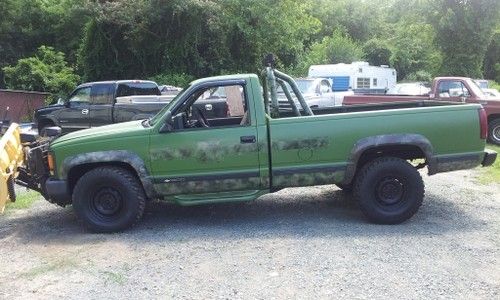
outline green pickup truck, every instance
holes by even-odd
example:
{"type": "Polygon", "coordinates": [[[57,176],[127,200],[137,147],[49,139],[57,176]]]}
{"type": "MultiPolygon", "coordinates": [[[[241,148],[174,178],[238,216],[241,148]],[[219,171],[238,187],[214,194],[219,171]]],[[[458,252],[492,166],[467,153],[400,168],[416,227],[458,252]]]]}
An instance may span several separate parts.
{"type": "Polygon", "coordinates": [[[17,182],[41,192],[48,201],[64,206],[71,204],[82,222],[93,231],[110,232],[124,230],[139,220],[149,199],[162,199],[184,205],[242,201],[251,201],[264,194],[291,187],[335,184],[352,193],[369,221],[384,224],[396,224],[405,221],[417,212],[424,198],[424,185],[418,169],[426,167],[429,174],[491,165],[496,158],[496,152],[485,150],[487,122],[482,105],[428,101],[353,106],[314,110],[307,106],[294,81],[287,75],[268,67],[263,73],[262,86],[257,74],[242,74],[207,78],[194,81],[153,118],[78,131],[56,138],[50,142],[31,139],[32,147],[27,152],[27,166],[21,171],[17,182]],[[223,88],[228,106],[226,117],[209,119],[195,104],[205,96],[223,88]],[[277,96],[277,86],[282,87],[294,109],[280,112],[277,96]],[[291,93],[295,93],[301,107],[292,99],[291,93]]]}

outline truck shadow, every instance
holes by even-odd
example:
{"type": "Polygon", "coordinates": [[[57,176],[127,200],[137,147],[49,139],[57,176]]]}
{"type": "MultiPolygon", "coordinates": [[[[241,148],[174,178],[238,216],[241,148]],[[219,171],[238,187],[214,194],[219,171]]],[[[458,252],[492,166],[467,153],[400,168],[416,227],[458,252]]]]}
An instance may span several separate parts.
{"type": "Polygon", "coordinates": [[[439,235],[450,232],[474,230],[483,225],[481,221],[466,212],[454,203],[453,195],[447,198],[431,194],[427,196],[421,209],[413,218],[402,224],[393,226],[376,225],[368,223],[349,194],[332,187],[318,190],[314,188],[304,189],[296,189],[265,196],[251,203],[206,205],[193,207],[183,207],[164,202],[152,202],[147,208],[142,221],[134,227],[122,233],[112,234],[93,234],[83,229],[70,207],[62,209],[43,203],[37,203],[44,209],[30,211],[19,216],[0,217],[0,241],[9,238],[19,239],[27,243],[52,244],[69,244],[80,245],[109,240],[115,240],[126,243],[164,243],[191,240],[209,240],[232,239],[237,240],[257,238],[293,237],[308,238],[323,237],[332,238],[350,236],[356,237],[367,236],[439,235]]]}

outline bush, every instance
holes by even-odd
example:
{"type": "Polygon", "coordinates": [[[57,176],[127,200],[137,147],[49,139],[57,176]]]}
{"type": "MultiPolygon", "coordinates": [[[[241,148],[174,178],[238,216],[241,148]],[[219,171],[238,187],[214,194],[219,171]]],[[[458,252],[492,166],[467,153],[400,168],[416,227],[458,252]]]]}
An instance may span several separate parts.
{"type": "MultiPolygon", "coordinates": [[[[72,91],[80,80],[80,77],[74,73],[73,69],[67,65],[63,52],[56,52],[53,47],[41,46],[33,57],[19,59],[15,66],[8,66],[3,68],[5,75],[5,80],[8,88],[15,89],[20,89],[24,90],[48,92],[53,94],[53,98],[61,97],[65,96],[72,91]]],[[[48,102],[53,100],[50,96],[48,102]]]]}

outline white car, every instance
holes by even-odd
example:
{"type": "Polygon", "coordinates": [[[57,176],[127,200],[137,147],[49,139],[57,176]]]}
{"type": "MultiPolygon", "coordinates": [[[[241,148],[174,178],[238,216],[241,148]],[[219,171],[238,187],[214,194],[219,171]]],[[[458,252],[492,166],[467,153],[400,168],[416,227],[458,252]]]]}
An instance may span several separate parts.
{"type": "Polygon", "coordinates": [[[496,89],[492,88],[488,88],[486,89],[482,89],[484,94],[488,96],[488,97],[495,98],[500,98],[500,92],[496,89]]]}
{"type": "MultiPolygon", "coordinates": [[[[329,79],[323,78],[297,78],[295,81],[308,106],[312,108],[323,108],[328,107],[341,106],[343,101],[344,96],[354,94],[352,90],[338,92],[332,91],[332,87],[329,79]]],[[[286,108],[290,109],[291,107],[281,87],[278,87],[278,95],[280,108],[286,108]]],[[[296,104],[300,110],[301,106],[296,98],[290,86],[286,85],[296,104]]]]}

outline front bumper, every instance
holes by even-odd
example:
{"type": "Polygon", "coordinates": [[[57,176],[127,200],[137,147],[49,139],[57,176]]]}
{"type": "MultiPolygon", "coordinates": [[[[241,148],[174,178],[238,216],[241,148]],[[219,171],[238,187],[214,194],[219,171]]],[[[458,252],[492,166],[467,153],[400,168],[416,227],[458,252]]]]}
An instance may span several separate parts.
{"type": "Polygon", "coordinates": [[[497,152],[493,151],[494,150],[485,149],[484,158],[483,156],[482,166],[486,167],[487,166],[491,166],[495,161],[497,157],[497,152]]]}
{"type": "Polygon", "coordinates": [[[45,183],[45,189],[50,202],[63,206],[71,204],[71,195],[69,189],[68,184],[66,180],[60,180],[49,178],[45,183]]]}

